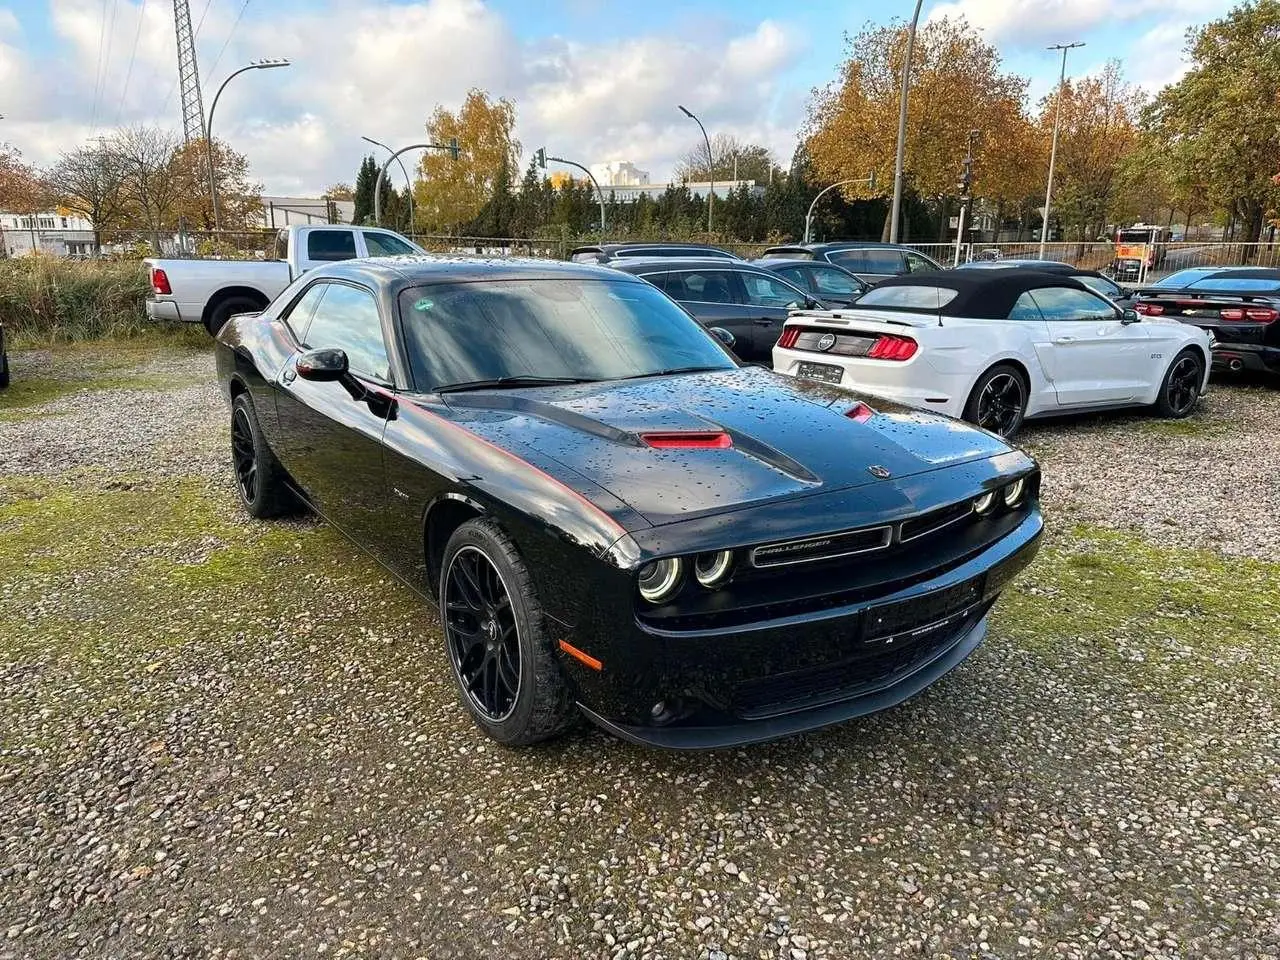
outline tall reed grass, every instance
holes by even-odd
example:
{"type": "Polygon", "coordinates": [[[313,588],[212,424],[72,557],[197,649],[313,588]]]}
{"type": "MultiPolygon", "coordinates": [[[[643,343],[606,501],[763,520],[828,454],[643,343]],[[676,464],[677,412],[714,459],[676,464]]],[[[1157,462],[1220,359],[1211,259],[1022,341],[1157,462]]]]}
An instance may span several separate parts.
{"type": "Polygon", "coordinates": [[[145,316],[145,300],[150,289],[144,264],[136,261],[76,261],[44,256],[0,260],[0,322],[4,325],[6,337],[18,345],[34,345],[111,338],[124,338],[153,333],[158,327],[145,316]]]}

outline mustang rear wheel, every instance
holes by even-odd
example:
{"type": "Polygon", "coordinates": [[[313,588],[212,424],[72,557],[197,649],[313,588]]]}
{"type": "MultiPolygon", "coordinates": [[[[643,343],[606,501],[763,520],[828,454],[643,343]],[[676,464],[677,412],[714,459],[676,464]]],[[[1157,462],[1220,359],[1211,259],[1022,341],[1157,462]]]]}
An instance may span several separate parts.
{"type": "Polygon", "coordinates": [[[1010,364],[997,364],[983,374],[976,383],[965,406],[963,418],[1007,439],[1016,435],[1024,420],[1029,392],[1028,386],[1021,372],[1010,364]]]}
{"type": "Polygon", "coordinates": [[[482,518],[463,523],[451,537],[444,552],[439,589],[439,603],[449,661],[465,705],[478,725],[493,739],[511,746],[530,744],[556,736],[570,727],[576,718],[571,697],[553,655],[529,572],[506,533],[494,520],[482,518]]]}
{"type": "Polygon", "coordinates": [[[284,472],[262,435],[251,399],[244,392],[235,397],[232,406],[231,445],[237,492],[244,507],[254,517],[264,519],[278,516],[288,512],[294,507],[295,501],[284,480],[284,472]]]}
{"type": "Polygon", "coordinates": [[[1176,356],[1166,373],[1154,408],[1161,417],[1180,419],[1189,416],[1193,411],[1199,398],[1204,374],[1203,361],[1193,349],[1185,349],[1176,356]]]}

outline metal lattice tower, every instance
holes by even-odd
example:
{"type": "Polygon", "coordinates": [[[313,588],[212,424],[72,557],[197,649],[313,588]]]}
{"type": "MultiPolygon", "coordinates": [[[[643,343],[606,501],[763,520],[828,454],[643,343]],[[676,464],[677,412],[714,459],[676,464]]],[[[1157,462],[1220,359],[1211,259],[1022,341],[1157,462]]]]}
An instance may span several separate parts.
{"type": "Polygon", "coordinates": [[[184,140],[188,142],[204,138],[204,116],[194,37],[188,0],[173,0],[181,103],[182,108],[184,140]]]}

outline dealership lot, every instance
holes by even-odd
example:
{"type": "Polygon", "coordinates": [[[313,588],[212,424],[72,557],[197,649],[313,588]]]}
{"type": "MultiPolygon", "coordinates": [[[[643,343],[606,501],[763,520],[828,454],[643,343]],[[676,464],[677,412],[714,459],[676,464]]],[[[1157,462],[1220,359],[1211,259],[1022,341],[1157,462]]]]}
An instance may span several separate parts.
{"type": "Polygon", "coordinates": [[[588,728],[548,746],[512,753],[489,743],[465,718],[443,659],[437,624],[415,597],[324,525],[305,519],[267,526],[244,519],[231,488],[225,410],[214,389],[208,352],[157,348],[122,360],[88,350],[15,356],[15,371],[41,388],[0,417],[0,956],[278,954],[476,956],[486,943],[494,956],[841,957],[861,955],[1130,956],[1280,956],[1277,746],[1280,555],[1268,521],[1278,508],[1280,392],[1251,384],[1217,385],[1193,419],[1167,423],[1143,416],[1091,417],[1029,427],[1021,441],[1043,462],[1050,543],[997,609],[988,641],[958,672],[903,707],[820,734],[734,752],[676,755],[634,748],[588,728]]]}

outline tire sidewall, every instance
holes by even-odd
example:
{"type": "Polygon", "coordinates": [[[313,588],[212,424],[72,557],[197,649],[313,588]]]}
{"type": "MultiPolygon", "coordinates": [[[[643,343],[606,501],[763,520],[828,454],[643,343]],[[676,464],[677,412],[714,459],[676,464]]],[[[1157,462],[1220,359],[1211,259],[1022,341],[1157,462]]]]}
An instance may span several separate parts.
{"type": "Polygon", "coordinates": [[[262,512],[264,496],[264,482],[268,476],[263,454],[264,442],[258,423],[252,401],[247,393],[241,393],[233,400],[232,407],[233,428],[234,430],[234,418],[242,411],[247,418],[250,434],[253,444],[253,454],[256,470],[255,498],[251,501],[246,497],[233,460],[233,475],[238,498],[245,509],[253,516],[259,516],[262,512]]]}
{"type": "Polygon", "coordinates": [[[1205,371],[1204,362],[1195,349],[1185,348],[1176,355],[1166,371],[1160,386],[1160,393],[1156,404],[1159,414],[1166,418],[1182,419],[1191,415],[1195,410],[1201,398],[1205,371]],[[1184,358],[1191,358],[1196,365],[1197,375],[1194,399],[1184,412],[1175,411],[1170,402],[1169,393],[1173,372],[1184,358]]]}
{"type": "Polygon", "coordinates": [[[977,380],[966,402],[963,419],[976,426],[978,413],[978,404],[982,391],[995,376],[1006,373],[1015,376],[1022,389],[1022,405],[1017,421],[1009,432],[1003,435],[995,434],[1006,440],[1014,438],[1020,431],[1025,422],[1026,411],[1029,401],[1029,385],[1026,379],[1016,367],[1006,363],[998,363],[986,370],[977,380]]]}
{"type": "Polygon", "coordinates": [[[236,296],[229,298],[218,305],[210,314],[207,328],[211,336],[217,337],[221,330],[233,315],[241,313],[247,313],[263,309],[258,302],[247,297],[236,296]]]}
{"type": "Polygon", "coordinates": [[[541,645],[545,646],[546,640],[541,610],[535,597],[526,596],[521,585],[529,579],[523,563],[509,543],[489,530],[492,521],[474,520],[463,524],[451,536],[443,555],[437,597],[445,643],[445,653],[462,703],[479,727],[494,740],[506,744],[526,743],[524,734],[533,721],[539,693],[537,664],[541,645]],[[505,719],[496,722],[480,714],[466,692],[448,633],[445,595],[449,571],[457,555],[466,547],[476,549],[496,568],[511,602],[520,654],[518,691],[514,708],[505,719]]]}

